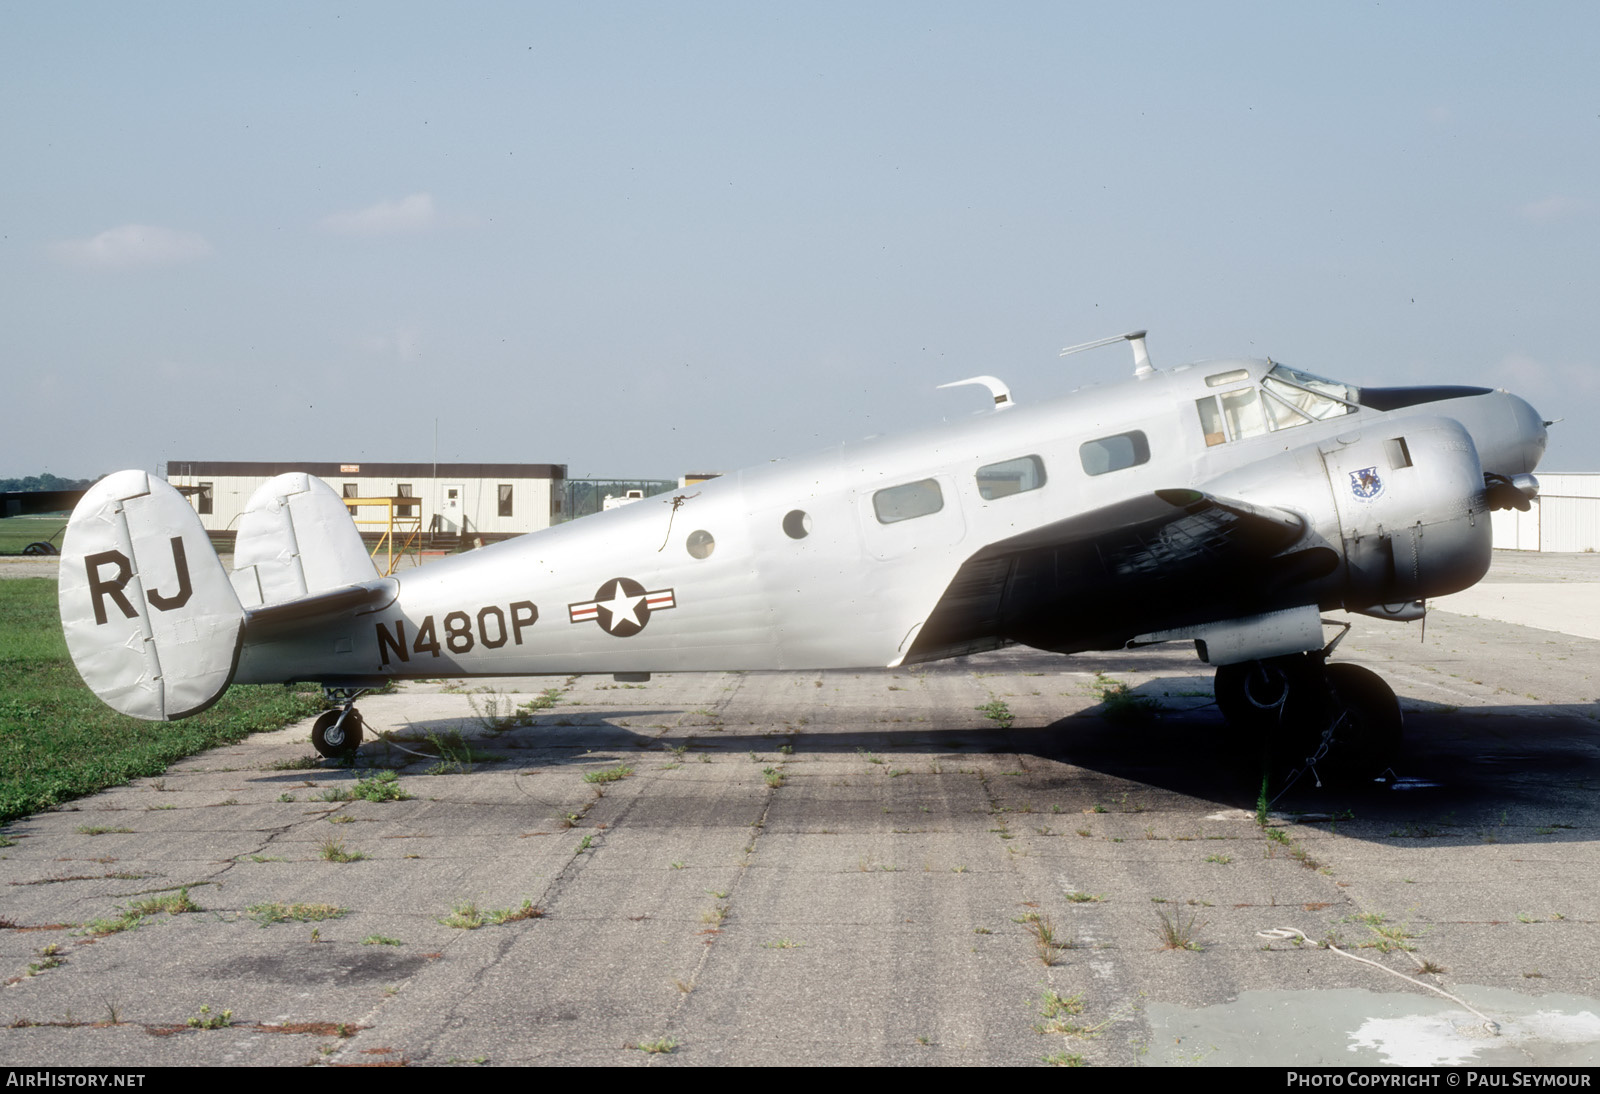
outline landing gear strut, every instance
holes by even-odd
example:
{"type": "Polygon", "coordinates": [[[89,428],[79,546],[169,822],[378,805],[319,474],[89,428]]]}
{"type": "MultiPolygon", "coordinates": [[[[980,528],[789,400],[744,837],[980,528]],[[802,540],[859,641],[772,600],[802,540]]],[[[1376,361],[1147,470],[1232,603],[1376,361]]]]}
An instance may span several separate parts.
{"type": "Polygon", "coordinates": [[[368,689],[324,687],[324,695],[329,702],[342,705],[319,716],[312,728],[312,742],[317,751],[325,757],[341,759],[351,757],[362,743],[364,724],[354,705],[355,700],[368,689]]]}
{"type": "Polygon", "coordinates": [[[1219,667],[1213,683],[1218,705],[1229,724],[1243,733],[1264,739],[1273,767],[1282,772],[1309,771],[1318,782],[1369,779],[1378,776],[1393,762],[1402,740],[1402,716],[1395,693],[1378,675],[1357,665],[1326,664],[1331,647],[1319,651],[1219,667]]]}

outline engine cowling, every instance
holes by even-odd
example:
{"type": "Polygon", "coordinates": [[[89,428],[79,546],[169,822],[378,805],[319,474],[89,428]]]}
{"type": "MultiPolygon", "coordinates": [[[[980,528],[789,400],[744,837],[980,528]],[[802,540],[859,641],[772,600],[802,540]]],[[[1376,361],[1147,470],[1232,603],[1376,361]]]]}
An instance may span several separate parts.
{"type": "Polygon", "coordinates": [[[1356,611],[1455,592],[1474,584],[1486,574],[1491,560],[1492,538],[1482,467],[1470,434],[1456,420],[1439,417],[1415,417],[1385,423],[1383,427],[1337,438],[1319,445],[1336,509],[1344,564],[1340,606],[1356,611]]]}

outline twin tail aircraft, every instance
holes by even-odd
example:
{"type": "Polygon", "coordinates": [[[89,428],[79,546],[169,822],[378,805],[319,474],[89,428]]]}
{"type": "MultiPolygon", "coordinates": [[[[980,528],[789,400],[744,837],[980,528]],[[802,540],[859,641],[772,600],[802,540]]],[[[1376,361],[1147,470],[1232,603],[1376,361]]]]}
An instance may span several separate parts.
{"type": "Polygon", "coordinates": [[[1322,612],[1340,609],[1398,621],[1421,618],[1426,599],[1472,586],[1489,569],[1492,508],[1529,506],[1549,424],[1518,396],[1479,387],[1359,387],[1268,360],[1239,359],[1155,370],[1138,332],[1089,346],[1127,339],[1137,363],[1132,378],[1035,406],[1017,404],[1001,381],[980,376],[994,409],[907,437],[874,440],[734,474],[385,577],[377,573],[341,499],[317,477],[284,473],[258,489],[239,522],[231,573],[219,561],[190,502],[160,478],[134,469],[103,478],[76,506],[61,551],[60,608],[67,643],[85,683],[112,708],[146,720],[176,720],[207,708],[230,683],[314,682],[335,705],[316,722],[312,741],[325,756],[350,754],[363,740],[358,694],[405,677],[893,668],[1020,644],[1069,655],[1186,640],[1215,671],[1216,700],[1230,725],[1268,735],[1281,754],[1311,765],[1381,770],[1401,733],[1400,707],[1388,685],[1364,667],[1330,662],[1322,612]]]}

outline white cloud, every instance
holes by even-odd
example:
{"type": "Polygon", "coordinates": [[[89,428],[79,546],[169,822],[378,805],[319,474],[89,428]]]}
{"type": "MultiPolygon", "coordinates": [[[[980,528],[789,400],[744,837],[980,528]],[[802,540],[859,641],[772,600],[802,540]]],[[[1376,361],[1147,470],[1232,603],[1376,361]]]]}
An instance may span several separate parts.
{"type": "Polygon", "coordinates": [[[339,234],[362,236],[378,236],[424,232],[437,225],[439,220],[432,195],[428,193],[416,193],[396,201],[383,201],[359,210],[333,213],[323,218],[320,224],[324,229],[339,234]]]}
{"type": "Polygon", "coordinates": [[[130,224],[106,230],[88,239],[63,241],[51,245],[51,253],[62,264],[94,269],[117,270],[170,265],[197,260],[207,256],[213,251],[208,241],[198,233],[147,225],[130,224]]]}
{"type": "Polygon", "coordinates": [[[1519,210],[1519,214],[1526,219],[1538,222],[1549,222],[1562,219],[1580,212],[1585,208],[1584,202],[1561,195],[1554,195],[1544,199],[1524,205],[1519,210]]]}
{"type": "Polygon", "coordinates": [[[363,352],[377,356],[396,359],[400,361],[411,361],[419,359],[422,354],[422,341],[420,329],[402,324],[391,333],[367,335],[357,340],[357,345],[363,352]]]}

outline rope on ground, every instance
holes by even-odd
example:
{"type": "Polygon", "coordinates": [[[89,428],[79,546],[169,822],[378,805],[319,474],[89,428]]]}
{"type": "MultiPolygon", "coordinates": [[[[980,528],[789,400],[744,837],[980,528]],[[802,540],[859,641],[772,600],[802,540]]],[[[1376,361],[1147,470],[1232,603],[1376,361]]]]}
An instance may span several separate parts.
{"type": "MultiPolygon", "coordinates": [[[[1493,1036],[1500,1035],[1500,1026],[1488,1016],[1455,995],[1442,989],[1396,971],[1380,963],[1345,951],[1331,941],[1325,944],[1326,948],[1345,957],[1371,966],[1451,1000],[1482,1019],[1486,1032],[1493,1036]]],[[[1270,940],[1289,940],[1296,937],[1307,944],[1312,942],[1302,931],[1294,928],[1283,927],[1256,933],[1258,937],[1270,940]]]]}

